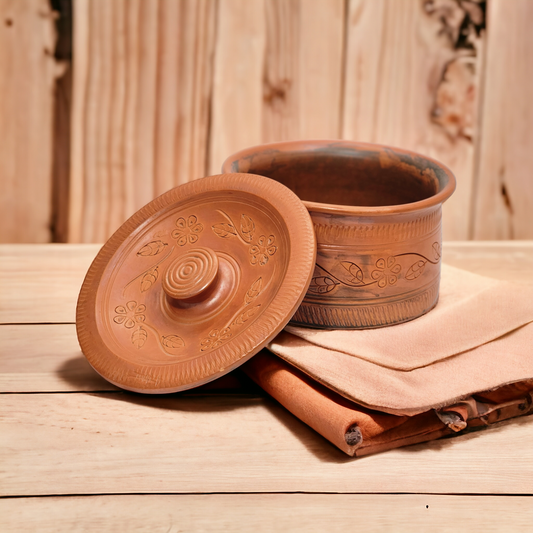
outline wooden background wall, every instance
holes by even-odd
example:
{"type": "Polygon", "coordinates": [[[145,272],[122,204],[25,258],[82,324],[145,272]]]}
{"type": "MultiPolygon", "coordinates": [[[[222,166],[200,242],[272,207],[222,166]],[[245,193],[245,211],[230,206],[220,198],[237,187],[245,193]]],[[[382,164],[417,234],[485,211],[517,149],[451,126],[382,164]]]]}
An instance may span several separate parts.
{"type": "Polygon", "coordinates": [[[0,242],[102,242],[133,212],[159,194],[176,185],[218,171],[224,158],[238,149],[264,142],[303,138],[341,138],[395,145],[427,154],[450,166],[458,178],[457,192],[445,206],[444,231],[445,239],[533,239],[533,0],[188,0],[0,0],[0,242]]]}

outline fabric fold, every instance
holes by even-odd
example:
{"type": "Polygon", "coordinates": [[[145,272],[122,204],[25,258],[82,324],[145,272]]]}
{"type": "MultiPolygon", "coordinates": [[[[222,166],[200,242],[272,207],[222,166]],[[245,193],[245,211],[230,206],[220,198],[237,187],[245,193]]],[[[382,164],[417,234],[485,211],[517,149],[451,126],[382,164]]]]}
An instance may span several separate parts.
{"type": "Polygon", "coordinates": [[[325,331],[288,327],[269,344],[268,348],[275,354],[323,385],[351,401],[370,408],[397,415],[413,415],[440,408],[473,394],[533,378],[533,287],[498,281],[443,265],[442,274],[441,297],[435,309],[422,317],[407,323],[373,330],[325,331]]]}
{"type": "Polygon", "coordinates": [[[443,265],[440,301],[434,309],[422,317],[407,323],[373,330],[348,330],[328,331],[288,327],[269,344],[270,353],[264,350],[243,366],[244,372],[295,415],[349,455],[363,455],[458,434],[532,412],[533,370],[533,287],[498,281],[443,265]]]}
{"type": "Polygon", "coordinates": [[[288,326],[286,331],[318,347],[337,351],[388,368],[407,371],[426,366],[495,340],[533,321],[533,287],[520,285],[488,278],[443,264],[442,269],[439,302],[432,311],[410,322],[383,328],[364,330],[321,330],[288,326]]]}
{"type": "Polygon", "coordinates": [[[529,324],[497,340],[439,362],[408,372],[393,370],[338,352],[319,347],[283,331],[269,346],[271,351],[318,382],[354,402],[390,413],[412,415],[449,404],[470,394],[533,378],[533,324],[529,324]]]}
{"type": "Polygon", "coordinates": [[[431,410],[412,416],[398,416],[369,409],[350,401],[312,379],[308,376],[267,351],[263,350],[241,367],[248,376],[287,409],[349,456],[360,456],[437,439],[449,435],[459,434],[472,428],[489,425],[512,417],[530,414],[533,410],[533,380],[510,385],[475,396],[463,398],[459,403],[447,406],[438,411],[431,410]]]}

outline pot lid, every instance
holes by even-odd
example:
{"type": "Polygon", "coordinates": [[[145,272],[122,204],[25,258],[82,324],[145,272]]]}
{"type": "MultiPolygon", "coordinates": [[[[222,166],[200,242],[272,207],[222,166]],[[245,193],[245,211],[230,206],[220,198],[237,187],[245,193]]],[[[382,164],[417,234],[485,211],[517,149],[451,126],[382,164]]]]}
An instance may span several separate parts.
{"type": "Polygon", "coordinates": [[[121,226],[102,248],[90,267],[80,291],[76,318],[78,338],[83,352],[96,371],[111,383],[128,390],[147,393],[166,393],[189,389],[213,380],[229,372],[252,357],[283,329],[299,306],[308,288],[314,267],[316,251],[315,235],[309,213],[296,195],[282,184],[265,177],[248,174],[222,174],[193,181],[166,192],[142,208],[121,226]]]}

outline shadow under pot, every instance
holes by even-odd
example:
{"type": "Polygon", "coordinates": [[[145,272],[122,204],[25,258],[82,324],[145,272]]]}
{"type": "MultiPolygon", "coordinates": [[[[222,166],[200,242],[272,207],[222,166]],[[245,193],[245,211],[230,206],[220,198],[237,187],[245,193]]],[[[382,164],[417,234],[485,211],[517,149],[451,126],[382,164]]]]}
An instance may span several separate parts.
{"type": "Polygon", "coordinates": [[[297,194],[311,215],[317,240],[316,264],[311,283],[302,303],[291,320],[291,324],[319,328],[351,329],[380,327],[409,321],[430,311],[438,301],[441,255],[441,230],[442,204],[455,190],[455,179],[450,170],[434,160],[409,151],[378,145],[341,141],[299,141],[270,144],[245,149],[231,156],[225,161],[222,169],[224,173],[250,173],[269,177],[285,185],[297,194]]]}

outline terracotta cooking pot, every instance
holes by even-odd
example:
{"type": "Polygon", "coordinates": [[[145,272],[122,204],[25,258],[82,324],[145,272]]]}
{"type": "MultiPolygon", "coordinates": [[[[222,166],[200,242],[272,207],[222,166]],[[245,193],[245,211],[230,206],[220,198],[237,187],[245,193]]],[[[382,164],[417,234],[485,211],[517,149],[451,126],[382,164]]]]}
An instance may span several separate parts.
{"type": "Polygon", "coordinates": [[[450,170],[436,161],[409,151],[384,146],[343,141],[300,141],[270,144],[245,149],[229,157],[223,165],[223,172],[251,173],[269,177],[285,185],[298,195],[311,215],[317,240],[317,258],[311,284],[301,305],[291,320],[291,324],[323,328],[373,328],[409,321],[431,310],[438,301],[441,252],[441,205],[455,190],[455,179],[450,170]]]}

